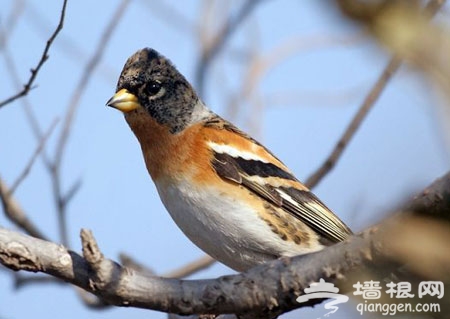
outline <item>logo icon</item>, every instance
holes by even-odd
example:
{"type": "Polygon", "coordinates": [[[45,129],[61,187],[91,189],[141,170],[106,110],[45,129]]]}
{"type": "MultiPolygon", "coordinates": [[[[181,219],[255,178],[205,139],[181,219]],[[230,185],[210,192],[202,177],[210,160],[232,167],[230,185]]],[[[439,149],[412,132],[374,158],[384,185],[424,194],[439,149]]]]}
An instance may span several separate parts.
{"type": "Polygon", "coordinates": [[[331,311],[327,312],[324,316],[327,317],[331,314],[336,312],[340,308],[336,305],[349,301],[349,297],[345,295],[339,294],[339,288],[335,287],[332,283],[327,283],[321,278],[319,282],[315,282],[311,283],[309,288],[305,288],[304,291],[305,294],[300,296],[296,299],[297,302],[302,303],[307,301],[311,299],[332,299],[324,304],[324,308],[331,311]]]}

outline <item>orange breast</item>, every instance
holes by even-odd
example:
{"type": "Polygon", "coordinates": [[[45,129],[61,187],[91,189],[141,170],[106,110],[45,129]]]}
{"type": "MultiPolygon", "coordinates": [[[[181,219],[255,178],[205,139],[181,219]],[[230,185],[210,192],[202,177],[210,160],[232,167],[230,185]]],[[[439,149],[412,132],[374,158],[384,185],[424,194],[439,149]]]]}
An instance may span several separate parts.
{"type": "Polygon", "coordinates": [[[158,123],[144,110],[140,109],[126,114],[126,119],[138,140],[141,146],[147,168],[152,178],[156,182],[168,182],[189,177],[201,180],[208,176],[214,176],[213,169],[210,163],[212,154],[208,150],[205,143],[206,137],[203,133],[201,125],[195,125],[176,134],[172,134],[167,127],[158,123]]]}
{"type": "MultiPolygon", "coordinates": [[[[158,123],[144,109],[140,108],[126,114],[127,121],[140,143],[147,168],[153,180],[157,183],[170,183],[189,178],[200,184],[209,184],[215,182],[223,181],[215,172],[211,164],[213,154],[207,143],[211,141],[218,144],[224,144],[232,146],[240,150],[244,150],[255,153],[259,157],[287,170],[289,169],[262,146],[254,143],[243,135],[220,127],[210,126],[205,126],[201,123],[193,125],[176,134],[171,133],[167,127],[158,123]]],[[[284,181],[301,189],[307,189],[296,181],[284,181]]]]}

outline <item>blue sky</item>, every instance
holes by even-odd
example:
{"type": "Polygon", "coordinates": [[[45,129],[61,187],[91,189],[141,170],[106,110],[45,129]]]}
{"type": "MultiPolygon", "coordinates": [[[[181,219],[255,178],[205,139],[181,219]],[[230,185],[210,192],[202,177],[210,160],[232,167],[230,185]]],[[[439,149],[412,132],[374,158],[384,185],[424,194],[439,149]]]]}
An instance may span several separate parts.
{"type": "MultiPolygon", "coordinates": [[[[389,59],[386,51],[359,35],[359,30],[343,20],[325,2],[277,0],[263,2],[230,40],[229,47],[213,62],[202,98],[213,110],[231,120],[260,140],[290,167],[301,180],[305,179],[323,162],[389,59]],[[288,44],[298,46],[294,53],[266,73],[259,83],[256,96],[262,100],[262,104],[244,103],[235,115],[228,108],[227,93],[242,87],[247,68],[235,58],[246,48],[252,48],[258,56],[266,56],[276,48],[288,44]]],[[[126,252],[159,273],[167,272],[203,255],[176,227],[160,202],[154,186],[145,169],[139,146],[120,113],[104,105],[114,92],[117,79],[128,56],[143,47],[153,47],[168,57],[188,79],[193,81],[199,49],[199,31],[211,31],[211,26],[199,21],[205,2],[188,0],[180,8],[178,0],[162,1],[186,17],[186,23],[181,25],[170,20],[161,10],[160,1],[131,1],[110,41],[100,64],[82,95],[62,165],[62,186],[67,190],[74,181],[82,180],[81,188],[68,209],[69,240],[72,249],[80,251],[79,231],[82,227],[92,229],[105,256],[117,260],[119,252],[126,252]]],[[[449,148],[437,107],[439,101],[432,86],[417,74],[404,66],[395,76],[371,112],[335,169],[313,191],[354,230],[358,231],[380,219],[392,208],[448,170],[449,148]]],[[[46,130],[57,116],[62,119],[88,59],[93,53],[103,31],[119,2],[120,1],[69,1],[64,28],[50,50],[50,58],[39,73],[35,88],[27,97],[41,125],[46,130]]],[[[0,318],[54,317],[75,318],[165,318],[164,314],[142,310],[113,308],[105,311],[92,311],[83,306],[74,288],[66,285],[33,285],[14,291],[12,275],[0,269],[0,318]]],[[[43,5],[39,0],[23,1],[24,6],[16,26],[8,35],[7,49],[12,53],[22,83],[28,79],[29,69],[37,63],[47,39],[56,25],[62,1],[50,0],[43,5]]],[[[10,183],[21,173],[37,144],[25,116],[21,100],[0,109],[0,176],[10,183]]],[[[59,241],[50,178],[42,162],[38,160],[25,181],[19,187],[15,195],[32,220],[53,240],[59,241]]],[[[2,52],[0,63],[0,101],[16,92],[2,52]]],[[[230,268],[217,264],[192,278],[208,278],[231,273],[230,268]]],[[[3,31],[15,1],[2,0],[0,26],[3,31]]],[[[46,146],[46,153],[52,158],[61,128],[61,120],[46,146]]],[[[217,10],[212,14],[217,26],[224,19],[217,10]]],[[[0,225],[15,228],[4,216],[0,214],[0,225]]],[[[232,10],[239,6],[240,1],[229,1],[232,10]]],[[[306,319],[312,314],[310,310],[301,310],[306,319]]]]}

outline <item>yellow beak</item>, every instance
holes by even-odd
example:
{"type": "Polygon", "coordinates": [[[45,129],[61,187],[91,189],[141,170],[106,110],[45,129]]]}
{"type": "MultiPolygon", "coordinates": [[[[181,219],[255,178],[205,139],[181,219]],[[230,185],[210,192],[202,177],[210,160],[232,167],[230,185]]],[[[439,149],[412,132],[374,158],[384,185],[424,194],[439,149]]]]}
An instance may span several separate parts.
{"type": "Polygon", "coordinates": [[[129,93],[129,91],[125,89],[122,89],[115,93],[115,95],[111,98],[110,98],[106,104],[108,106],[113,107],[125,113],[129,112],[139,107],[139,103],[137,97],[133,94],[129,93]]]}

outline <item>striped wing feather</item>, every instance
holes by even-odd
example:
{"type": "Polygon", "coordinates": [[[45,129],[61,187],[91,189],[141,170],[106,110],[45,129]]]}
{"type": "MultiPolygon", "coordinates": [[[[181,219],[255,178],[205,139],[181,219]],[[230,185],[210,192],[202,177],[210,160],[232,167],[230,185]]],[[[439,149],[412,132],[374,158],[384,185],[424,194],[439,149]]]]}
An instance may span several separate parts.
{"type": "Polygon", "coordinates": [[[294,181],[298,181],[292,174],[273,164],[254,160],[250,160],[224,153],[214,152],[212,164],[214,169],[220,177],[242,185],[272,204],[285,210],[303,222],[318,233],[325,239],[325,243],[336,243],[345,239],[352,234],[351,230],[318,199],[314,194],[307,190],[300,190],[288,185],[285,187],[274,187],[267,183],[252,180],[251,177],[257,175],[261,177],[276,177],[287,180],[294,181]]]}

